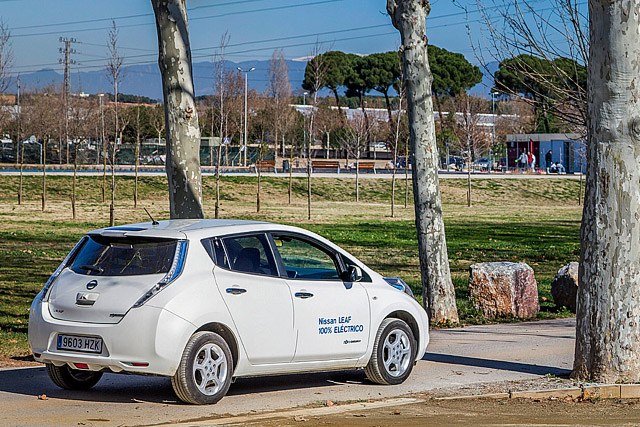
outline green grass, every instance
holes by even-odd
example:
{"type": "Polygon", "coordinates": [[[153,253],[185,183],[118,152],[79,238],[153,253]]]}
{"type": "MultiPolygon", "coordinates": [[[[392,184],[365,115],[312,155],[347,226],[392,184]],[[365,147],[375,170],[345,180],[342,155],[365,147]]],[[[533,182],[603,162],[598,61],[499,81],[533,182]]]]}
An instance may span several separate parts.
{"type": "MultiPolygon", "coordinates": [[[[473,184],[474,207],[465,207],[465,180],[442,180],[442,188],[449,255],[461,321],[468,323],[487,322],[469,305],[467,285],[469,267],[472,263],[488,261],[525,261],[534,268],[538,282],[541,305],[540,318],[567,316],[567,312],[555,306],[550,293],[550,284],[557,270],[566,263],[578,259],[580,208],[576,203],[579,183],[568,180],[476,180],[473,184]]],[[[382,274],[403,277],[419,295],[420,283],[415,232],[411,205],[407,210],[398,205],[396,218],[389,218],[389,180],[362,180],[360,204],[353,202],[353,179],[314,179],[314,219],[306,222],[305,179],[294,180],[294,203],[290,206],[286,203],[287,180],[267,177],[264,182],[263,213],[254,213],[255,177],[231,177],[223,180],[223,216],[278,221],[307,228],[324,236],[348,250],[382,274]]],[[[17,178],[0,176],[0,357],[14,357],[29,354],[26,339],[29,304],[49,275],[81,235],[88,230],[105,226],[109,211],[101,202],[101,178],[83,177],[79,180],[79,220],[70,220],[69,207],[70,178],[56,176],[49,179],[48,209],[42,213],[39,208],[39,177],[25,178],[25,204],[19,207],[15,201],[17,178]]],[[[140,204],[149,208],[157,218],[167,217],[166,180],[161,177],[144,177],[140,182],[140,204]]],[[[118,178],[118,223],[146,220],[144,212],[131,206],[132,178],[118,178]]],[[[211,211],[214,180],[207,178],[204,186],[207,213],[211,211]]],[[[397,203],[404,201],[403,183],[399,181],[397,203]]]]}

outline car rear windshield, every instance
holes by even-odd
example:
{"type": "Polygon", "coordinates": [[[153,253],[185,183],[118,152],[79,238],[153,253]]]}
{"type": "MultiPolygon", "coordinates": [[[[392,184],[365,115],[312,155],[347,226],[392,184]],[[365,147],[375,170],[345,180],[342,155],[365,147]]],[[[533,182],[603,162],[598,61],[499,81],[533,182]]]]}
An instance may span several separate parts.
{"type": "Polygon", "coordinates": [[[70,269],[79,274],[94,276],[130,276],[160,274],[167,273],[171,267],[176,249],[177,241],[168,239],[133,238],[129,237],[107,237],[96,235],[89,235],[70,265],[70,269]]]}

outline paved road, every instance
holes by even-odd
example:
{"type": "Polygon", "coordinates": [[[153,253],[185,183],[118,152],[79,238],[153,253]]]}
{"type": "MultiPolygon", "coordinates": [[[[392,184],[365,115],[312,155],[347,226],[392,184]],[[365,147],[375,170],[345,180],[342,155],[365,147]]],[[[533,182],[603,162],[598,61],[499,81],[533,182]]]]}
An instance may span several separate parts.
{"type": "Polygon", "coordinates": [[[427,354],[416,366],[410,379],[404,385],[388,387],[368,384],[361,372],[341,372],[238,380],[232,387],[228,396],[216,405],[205,407],[190,406],[177,403],[172,393],[170,382],[164,378],[106,374],[98,385],[90,392],[69,392],[58,389],[50,383],[43,368],[31,368],[0,370],[0,425],[139,425],[200,419],[221,414],[235,414],[288,408],[326,400],[341,401],[385,398],[418,392],[496,381],[530,379],[548,374],[568,375],[572,364],[575,327],[574,318],[539,322],[481,326],[435,331],[427,354]],[[48,396],[48,400],[38,400],[36,396],[43,393],[48,396]]]}
{"type": "MultiPolygon", "coordinates": [[[[473,179],[561,179],[580,180],[580,175],[567,174],[563,175],[532,174],[472,173],[473,179]]],[[[315,172],[312,177],[319,178],[336,178],[355,179],[356,176],[354,172],[331,173],[315,172]]],[[[360,173],[359,179],[391,179],[391,172],[382,170],[377,173],[360,173]]],[[[442,179],[467,179],[467,174],[463,172],[451,172],[441,171],[438,176],[442,179]]],[[[73,176],[73,170],[47,169],[47,175],[60,176],[73,176]]],[[[144,170],[139,173],[142,176],[167,176],[163,170],[144,170]]],[[[82,170],[77,172],[78,176],[102,176],[102,172],[94,170],[82,170]]],[[[222,176],[256,176],[255,172],[223,172],[222,176]]],[[[20,171],[13,169],[0,169],[0,176],[18,176],[20,171]]],[[[43,172],[38,169],[25,169],[22,175],[29,176],[40,176],[43,172]]],[[[263,172],[261,176],[286,178],[289,174],[283,173],[263,172]]],[[[118,176],[134,176],[133,170],[119,170],[114,173],[118,176]]],[[[302,172],[294,172],[293,177],[299,178],[306,177],[306,173],[302,172]]],[[[396,175],[398,179],[404,179],[404,172],[400,172],[396,175]]],[[[213,172],[204,171],[203,176],[214,176],[213,172]]]]}

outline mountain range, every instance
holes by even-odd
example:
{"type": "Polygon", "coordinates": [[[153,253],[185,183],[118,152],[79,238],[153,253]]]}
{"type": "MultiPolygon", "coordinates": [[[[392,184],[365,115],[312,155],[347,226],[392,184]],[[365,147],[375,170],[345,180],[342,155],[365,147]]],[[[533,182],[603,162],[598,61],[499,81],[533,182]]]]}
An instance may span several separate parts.
{"type": "MultiPolygon", "coordinates": [[[[123,78],[120,87],[120,93],[143,96],[158,100],[162,98],[161,78],[157,64],[144,64],[142,65],[132,65],[123,67],[123,78]]],[[[113,89],[105,69],[93,71],[72,70],[71,77],[71,90],[76,93],[83,92],[91,94],[104,93],[112,93],[113,89]]],[[[269,60],[256,60],[239,62],[225,61],[223,66],[227,70],[234,70],[239,67],[245,70],[256,68],[249,75],[249,87],[260,92],[264,92],[268,84],[269,60]]],[[[42,69],[38,71],[20,74],[20,78],[23,91],[31,91],[41,89],[51,85],[61,85],[63,81],[62,74],[52,69],[42,69]]],[[[207,95],[213,92],[215,66],[213,62],[198,62],[193,64],[193,70],[196,95],[207,95]]],[[[306,64],[305,60],[287,60],[290,81],[294,92],[300,92],[306,64]]],[[[497,68],[497,63],[488,64],[489,73],[483,70],[483,81],[471,89],[470,93],[477,96],[488,97],[490,90],[493,85],[493,73],[497,68]]],[[[16,92],[15,81],[9,88],[9,92],[16,92]]]]}

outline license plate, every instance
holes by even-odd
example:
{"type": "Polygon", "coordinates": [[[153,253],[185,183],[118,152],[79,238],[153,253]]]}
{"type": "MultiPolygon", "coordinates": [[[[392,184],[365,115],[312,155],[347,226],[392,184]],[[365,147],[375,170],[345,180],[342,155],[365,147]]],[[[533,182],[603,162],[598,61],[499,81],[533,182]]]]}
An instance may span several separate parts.
{"type": "Polygon", "coordinates": [[[57,340],[57,349],[60,350],[94,353],[98,354],[102,353],[103,342],[101,338],[88,337],[65,335],[58,335],[57,340]]]}

